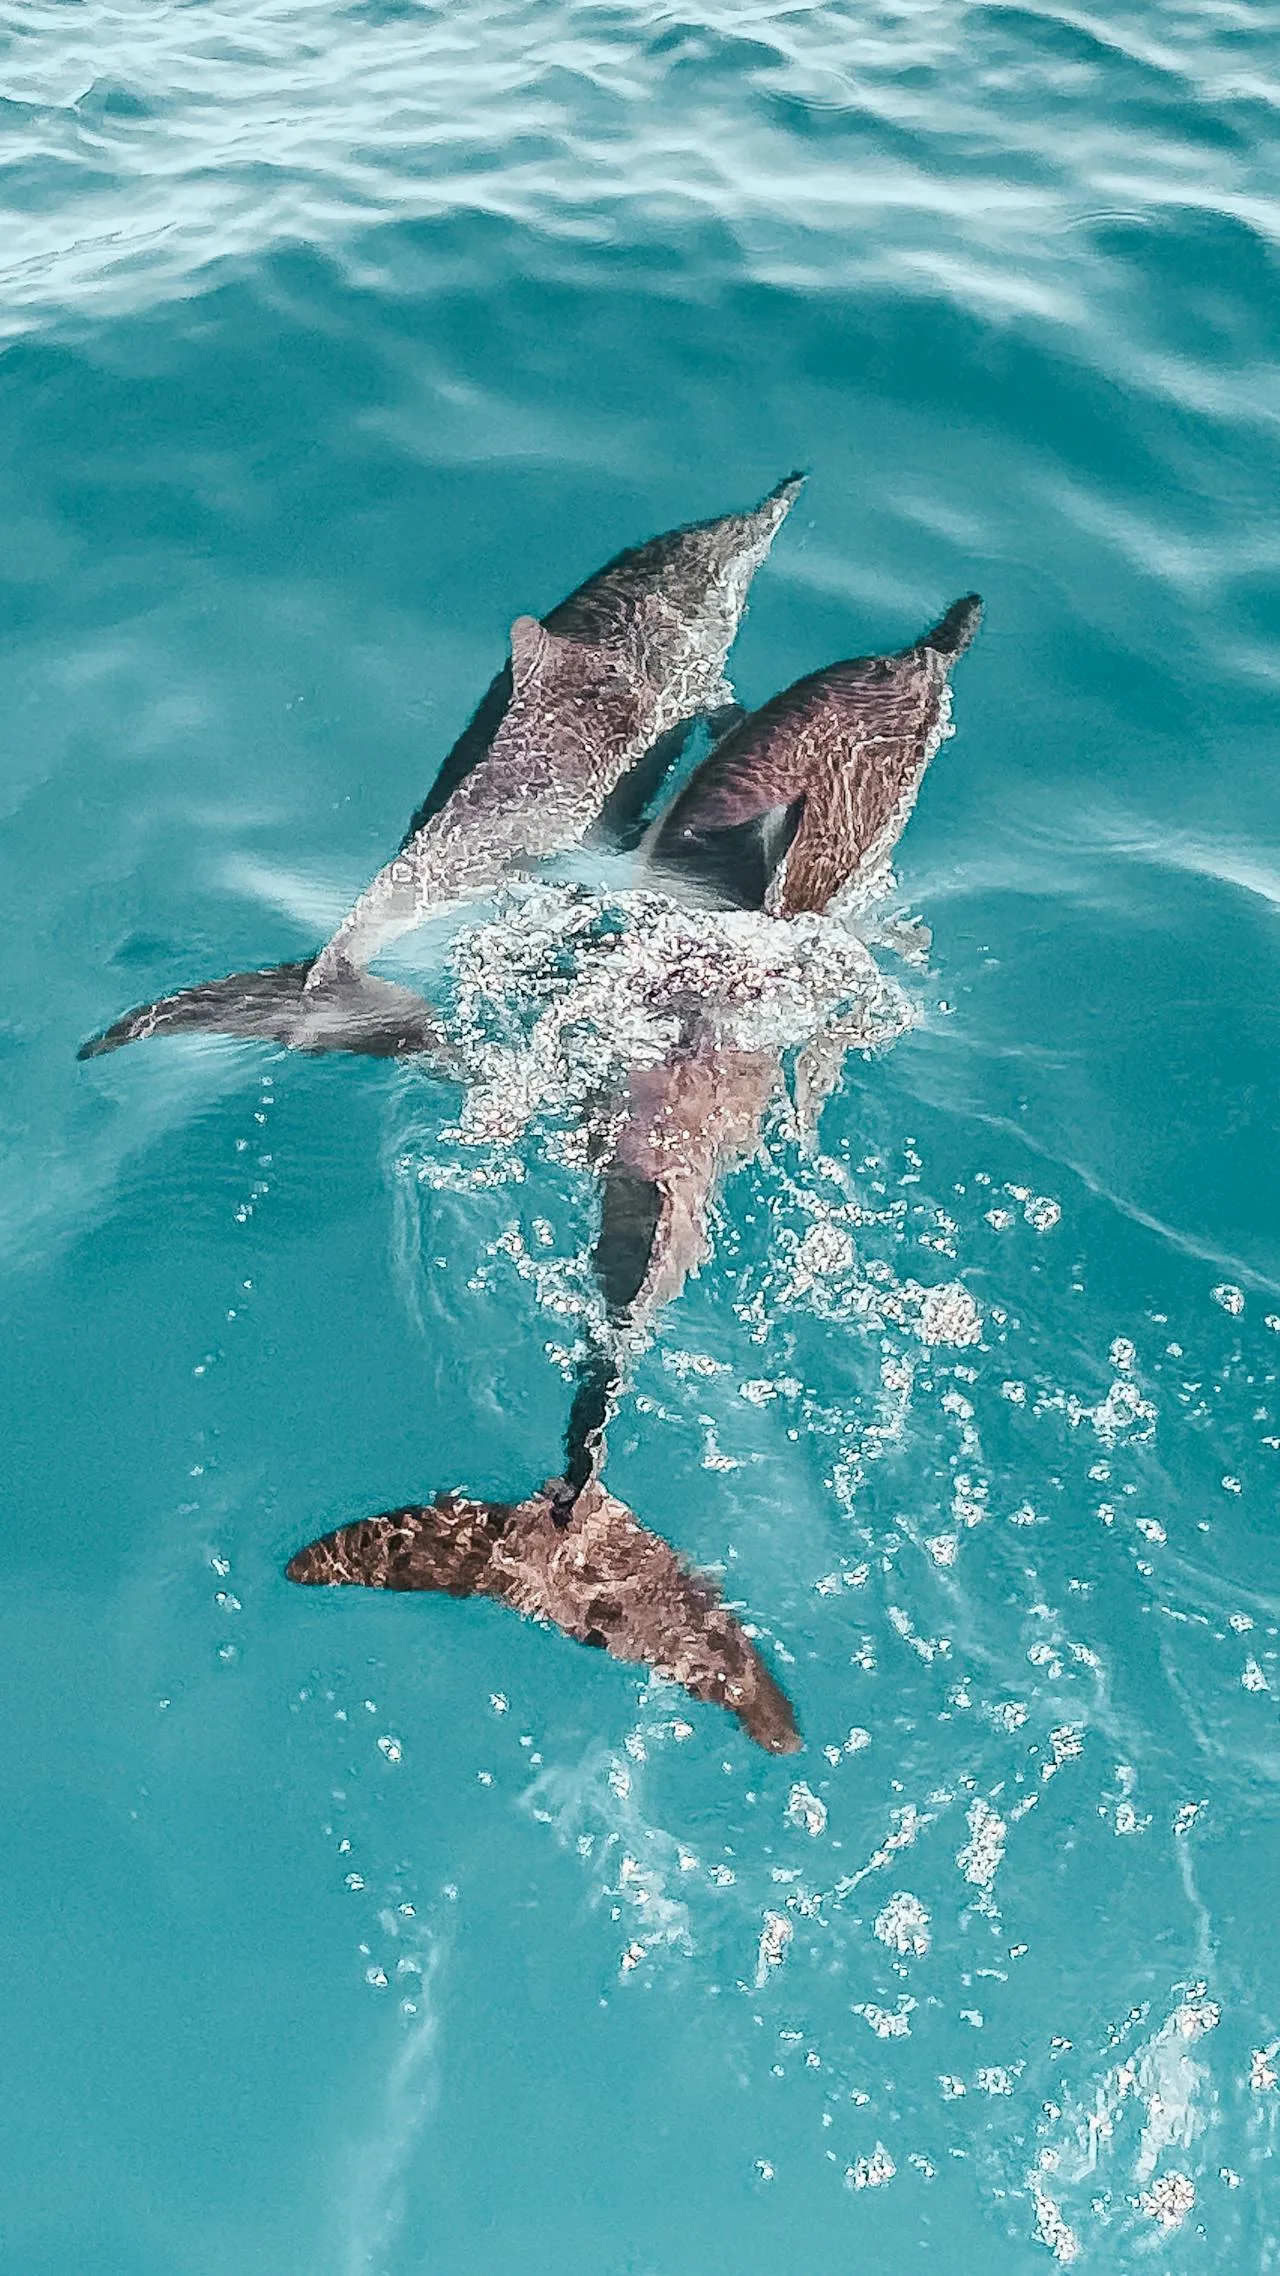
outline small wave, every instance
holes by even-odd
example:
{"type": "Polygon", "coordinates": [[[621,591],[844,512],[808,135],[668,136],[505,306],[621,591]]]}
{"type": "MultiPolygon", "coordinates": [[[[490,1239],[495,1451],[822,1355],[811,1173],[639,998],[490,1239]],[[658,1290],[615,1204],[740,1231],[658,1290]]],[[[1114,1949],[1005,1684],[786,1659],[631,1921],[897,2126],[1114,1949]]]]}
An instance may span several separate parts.
{"type": "MultiPolygon", "coordinates": [[[[226,0],[213,37],[197,11],[173,9],[122,21],[108,8],[28,7],[9,77],[9,119],[27,184],[0,265],[10,336],[51,319],[84,321],[209,287],[228,270],[301,241],[351,255],[378,225],[471,216],[515,227],[514,259],[600,237],[658,246],[712,218],[729,234],[744,273],[823,285],[868,275],[881,261],[953,264],[946,291],[1051,313],[1060,278],[1090,260],[1069,225],[1140,181],[1143,207],[1185,200],[1186,163],[1169,144],[1169,102],[1228,123],[1250,52],[1267,80],[1265,34],[1184,11],[1157,43],[1143,27],[1030,9],[938,7],[909,20],[887,3],[854,12],[763,6],[749,22],[707,3],[677,26],[650,0],[624,0],[598,28],[594,10],[548,14],[532,0],[371,9],[283,0],[226,0]],[[1080,79],[1094,92],[1090,135],[1076,132],[1080,79]],[[696,115],[679,103],[684,84],[697,96],[696,115]]],[[[1265,154],[1257,150],[1259,208],[1265,205],[1265,154]]]]}
{"type": "Polygon", "coordinates": [[[1085,828],[1085,834],[1114,852],[1141,864],[1205,877],[1257,899],[1273,909],[1280,910],[1280,851],[1272,858],[1266,849],[1254,843],[1207,840],[1167,829],[1157,831],[1137,817],[1118,815],[1111,818],[1096,812],[1085,828]]]}

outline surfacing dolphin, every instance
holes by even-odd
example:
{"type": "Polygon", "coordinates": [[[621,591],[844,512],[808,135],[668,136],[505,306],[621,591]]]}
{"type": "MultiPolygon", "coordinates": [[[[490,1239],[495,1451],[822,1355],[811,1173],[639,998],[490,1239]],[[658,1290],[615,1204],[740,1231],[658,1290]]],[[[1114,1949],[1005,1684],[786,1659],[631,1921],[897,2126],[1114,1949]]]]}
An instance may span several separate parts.
{"type": "MultiPolygon", "coordinates": [[[[680,1027],[678,1043],[655,1063],[632,1066],[603,1121],[601,1222],[592,1261],[606,1309],[605,1332],[583,1361],[567,1426],[564,1474],[521,1503],[482,1504],[458,1492],[340,1528],[296,1553],[287,1569],[293,1581],[490,1595],[626,1662],[641,1663],[702,1699],[723,1704],[766,1751],[793,1752],[802,1744],[791,1704],[710,1578],[694,1574],[601,1485],[606,1431],[635,1349],[708,1252],[708,1211],[719,1179],[758,1147],[766,1115],[782,1078],[781,1046],[753,1045],[733,1027],[733,967],[726,962],[717,992],[713,960],[695,958],[658,975],[680,1027]]],[[[722,740],[676,802],[655,838],[663,863],[690,862],[738,898],[775,913],[820,912],[882,874],[947,724],[949,667],[976,634],[982,604],[969,595],[908,650],[830,667],[782,694],[722,740]],[[780,814],[792,817],[789,831],[761,828],[780,814]]],[[[848,1048],[875,1040],[867,1003],[816,1038],[815,1100],[829,1088],[848,1048]]],[[[838,995],[843,954],[833,942],[831,985],[838,995]]],[[[567,1035],[581,1022],[581,1006],[561,1022],[567,1035]]]]}
{"type": "MultiPolygon", "coordinates": [[[[730,730],[710,753],[655,828],[649,849],[652,866],[715,886],[722,896],[779,915],[816,914],[876,888],[910,816],[926,769],[949,728],[951,667],[976,636],[983,607],[971,593],[905,650],[830,665],[794,684],[730,730]]],[[[733,1162],[751,1157],[782,1076],[780,1052],[737,1048],[723,1033],[723,1006],[691,998],[678,1047],[660,1064],[632,1070],[613,1152],[603,1166],[601,1224],[594,1262],[609,1321],[622,1339],[583,1370],[569,1430],[568,1478],[593,1476],[602,1456],[604,1423],[622,1382],[627,1344],[702,1264],[708,1245],[707,1215],[717,1184],[733,1162]]],[[[819,1028],[797,1059],[795,1086],[802,1120],[811,1121],[851,1049],[869,1039],[865,1007],[819,1028]]]]}
{"type": "Polygon", "coordinates": [[[949,729],[950,670],[975,637],[983,612],[979,596],[970,593],[953,604],[938,622],[903,650],[836,663],[807,676],[743,718],[719,741],[657,824],[649,844],[653,866],[696,875],[734,899],[784,916],[827,909],[848,891],[873,885],[909,819],[926,768],[949,729]]]}
{"type": "Polygon", "coordinates": [[[410,990],[369,980],[365,968],[392,941],[448,906],[490,893],[510,868],[570,850],[582,841],[632,776],[642,797],[674,755],[681,729],[698,716],[722,714],[734,701],[724,673],[752,580],[804,481],[797,473],[781,483],[755,509],[680,528],[620,554],[540,621],[521,616],[512,627],[510,657],[449,754],[399,853],[378,873],[317,957],[196,986],[134,1010],[82,1046],[79,1057],[92,1057],[152,1035],[195,1029],[262,1038],[312,1054],[342,1048],[384,1057],[441,1050],[444,1041],[431,1009],[410,990]]]}

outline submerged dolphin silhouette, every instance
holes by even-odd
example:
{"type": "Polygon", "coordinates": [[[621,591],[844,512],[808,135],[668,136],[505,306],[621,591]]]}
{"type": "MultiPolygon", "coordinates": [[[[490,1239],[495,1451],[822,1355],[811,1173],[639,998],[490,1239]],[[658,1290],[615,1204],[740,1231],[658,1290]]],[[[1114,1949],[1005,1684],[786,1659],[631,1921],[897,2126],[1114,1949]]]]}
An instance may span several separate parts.
{"type": "Polygon", "coordinates": [[[633,772],[650,789],[655,768],[670,760],[680,726],[733,703],[724,673],[750,585],[805,478],[789,476],[755,509],[680,528],[619,555],[550,612],[544,622],[521,616],[512,627],[511,656],[450,752],[399,853],[374,878],[316,958],[194,986],[132,1011],[80,1047],[85,1059],[155,1034],[197,1029],[264,1038],[310,1053],[343,1048],[385,1057],[434,1048],[439,1030],[413,991],[369,982],[363,969],[390,942],[441,908],[488,893],[512,865],[563,852],[582,841],[633,772]]]}
{"type": "MultiPolygon", "coordinates": [[[[708,1207],[720,1177],[755,1148],[782,1073],[779,1050],[746,1048],[724,1036],[714,995],[688,1001],[679,1042],[658,1064],[631,1068],[602,1167],[602,1209],[593,1265],[606,1306],[606,1331],[582,1365],[566,1429],[564,1474],[524,1502],[483,1504],[458,1493],[340,1528],[296,1553],[287,1569],[293,1581],[488,1595],[683,1685],[695,1698],[723,1703],[767,1751],[791,1752],[802,1744],[790,1703],[711,1581],[694,1574],[599,1483],[607,1428],[634,1349],[660,1307],[674,1297],[708,1252],[708,1207]]],[[[718,744],[658,829],[660,859],[677,864],[712,854],[722,883],[727,869],[741,894],[746,872],[757,877],[756,906],[780,910],[824,908],[886,859],[908,819],[921,778],[946,729],[948,670],[976,633],[981,603],[969,595],[907,651],[830,667],[782,694],[718,744]],[[800,807],[791,832],[770,844],[725,839],[780,808],[800,807]]],[[[837,1031],[842,1050],[865,1037],[847,1023],[837,1031]]]]}

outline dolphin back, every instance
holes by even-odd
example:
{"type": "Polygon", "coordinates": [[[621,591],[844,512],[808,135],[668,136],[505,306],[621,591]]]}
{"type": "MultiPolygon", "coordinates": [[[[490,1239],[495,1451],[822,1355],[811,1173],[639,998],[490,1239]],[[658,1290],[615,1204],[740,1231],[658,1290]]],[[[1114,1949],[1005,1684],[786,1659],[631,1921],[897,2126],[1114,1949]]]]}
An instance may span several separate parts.
{"type": "MultiPolygon", "coordinates": [[[[711,651],[701,677],[709,684],[691,695],[681,717],[690,722],[704,707],[718,709],[728,697],[720,682],[752,574],[763,560],[806,479],[800,472],[784,479],[753,509],[684,525],[626,549],[610,559],[541,618],[550,633],[591,646],[609,647],[629,639],[638,607],[651,596],[666,601],[678,626],[703,628],[711,651]],[[732,624],[725,623],[724,595],[728,594],[732,624]]],[[[491,749],[513,696],[513,673],[508,658],[448,754],[401,842],[405,848],[491,749]]],[[[644,663],[655,684],[665,677],[671,662],[651,633],[644,663]]],[[[665,753],[667,765],[676,754],[673,747],[665,753]]]]}

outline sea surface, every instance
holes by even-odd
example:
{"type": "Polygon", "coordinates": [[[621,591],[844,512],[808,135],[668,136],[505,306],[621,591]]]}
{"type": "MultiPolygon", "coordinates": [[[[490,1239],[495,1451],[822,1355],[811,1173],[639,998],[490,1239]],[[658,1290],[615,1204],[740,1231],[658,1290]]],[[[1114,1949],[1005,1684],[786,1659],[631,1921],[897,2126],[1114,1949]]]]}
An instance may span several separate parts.
{"type": "Polygon", "coordinates": [[[1088,5],[416,0],[9,0],[3,30],[0,1200],[4,1744],[0,2253],[7,2276],[895,2276],[1279,2270],[1280,1484],[1280,17],[1264,0],[1088,5]],[[709,1263],[661,1321],[613,1426],[607,1479],[648,1524],[723,1577],[795,1700],[806,1751],[771,1760],[726,1717],[489,1604],[290,1587],[286,1557],[327,1527],[453,1486],[516,1497],[554,1471],[589,1290],[596,1189],[539,1132],[481,1144],[423,1070],[191,1036],[76,1064],[83,1038],[166,988],[312,952],[397,841],[525,611],[542,612],[624,543],[756,500],[795,465],[811,478],[757,581],[730,669],[748,704],[832,658],[902,643],[973,587],[988,618],[955,675],[955,721],[900,848],[896,904],[932,929],[928,970],[893,966],[915,1022],[889,1049],[850,1061],[807,1153],[780,1108],[764,1152],[725,1185],[709,1263]],[[960,1285],[976,1341],[923,1340],[922,1291],[960,1285]]]}

